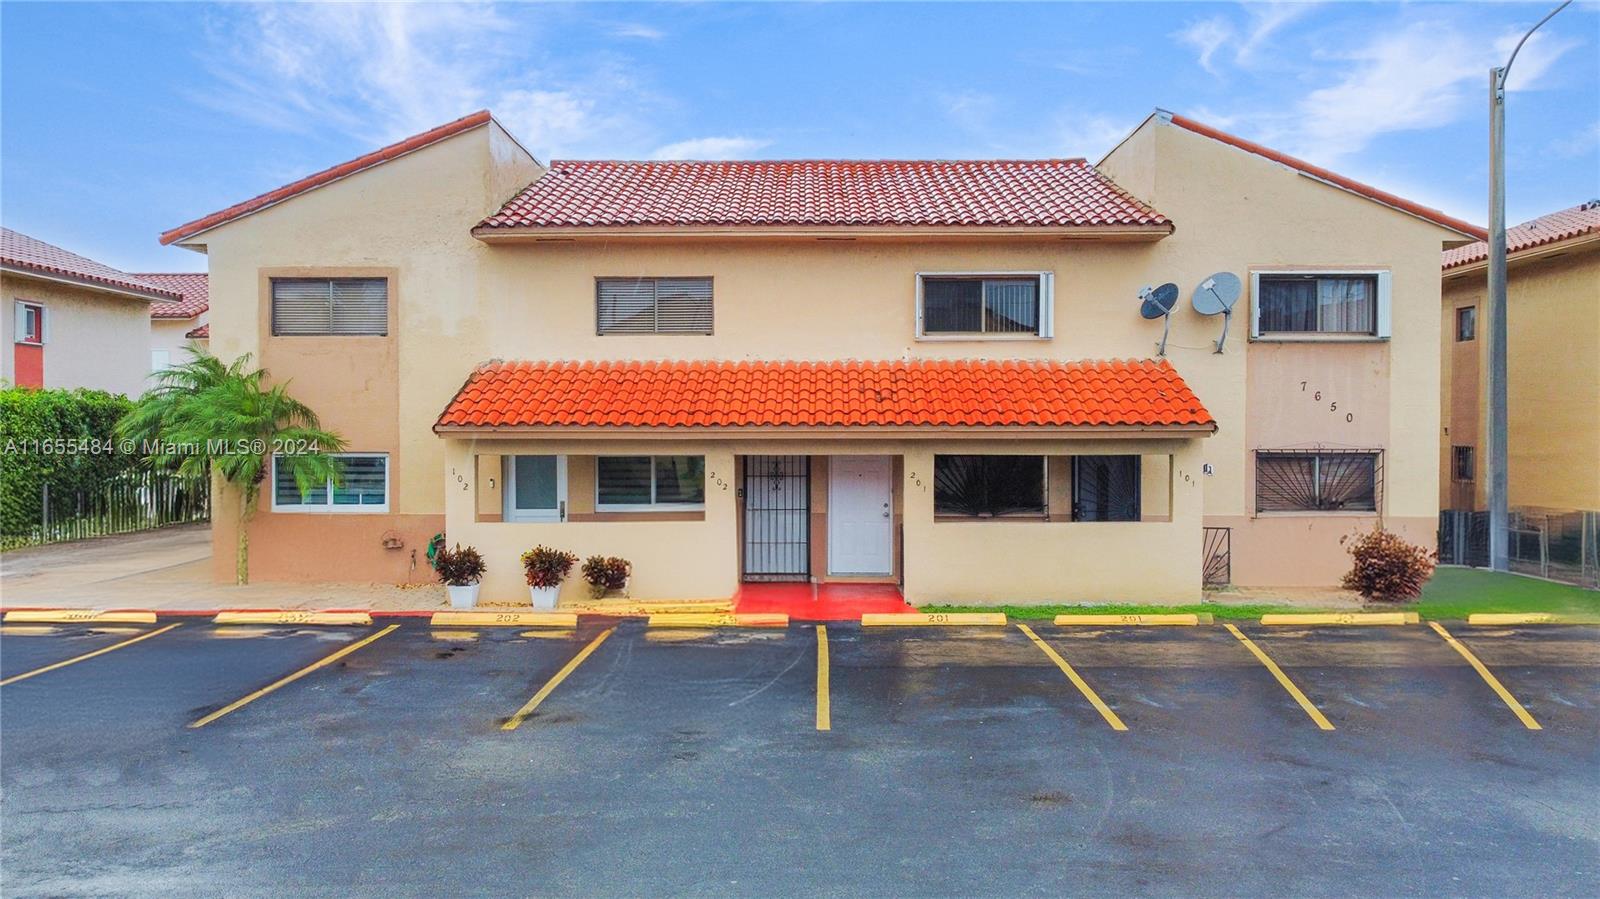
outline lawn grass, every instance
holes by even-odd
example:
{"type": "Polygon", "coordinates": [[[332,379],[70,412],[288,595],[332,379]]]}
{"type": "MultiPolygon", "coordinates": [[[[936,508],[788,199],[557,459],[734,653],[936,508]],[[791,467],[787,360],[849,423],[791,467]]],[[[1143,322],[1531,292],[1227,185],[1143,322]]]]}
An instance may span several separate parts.
{"type": "MultiPolygon", "coordinates": [[[[1401,604],[1368,603],[1369,610],[1415,611],[1428,620],[1462,619],[1473,612],[1547,612],[1564,616],[1600,619],[1600,592],[1516,575],[1453,567],[1439,568],[1418,601],[1401,604]]],[[[1053,619],[1056,615],[1210,613],[1218,620],[1254,620],[1267,613],[1332,611],[1347,611],[1342,609],[1251,603],[1250,604],[1206,603],[1171,605],[1149,604],[1043,605],[934,605],[919,607],[922,612],[1003,612],[1010,618],[1020,620],[1053,619]]]]}

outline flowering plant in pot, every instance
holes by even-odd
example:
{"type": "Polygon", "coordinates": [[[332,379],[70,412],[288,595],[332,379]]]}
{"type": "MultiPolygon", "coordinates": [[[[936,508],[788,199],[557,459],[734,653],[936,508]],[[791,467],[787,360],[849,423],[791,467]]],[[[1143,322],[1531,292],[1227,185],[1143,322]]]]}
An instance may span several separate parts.
{"type": "Polygon", "coordinates": [[[588,558],[584,561],[581,571],[584,578],[589,585],[593,597],[600,598],[612,592],[625,591],[631,574],[631,563],[619,557],[605,557],[596,555],[588,558]]]}
{"type": "Polygon", "coordinates": [[[471,546],[463,547],[458,544],[452,549],[442,547],[435,555],[434,566],[440,581],[446,585],[451,606],[457,608],[471,608],[475,606],[486,565],[480,553],[471,546]]]}
{"type": "Polygon", "coordinates": [[[520,558],[530,590],[531,603],[535,608],[548,609],[555,608],[560,585],[567,577],[579,559],[575,554],[540,545],[523,553],[520,558]]]}

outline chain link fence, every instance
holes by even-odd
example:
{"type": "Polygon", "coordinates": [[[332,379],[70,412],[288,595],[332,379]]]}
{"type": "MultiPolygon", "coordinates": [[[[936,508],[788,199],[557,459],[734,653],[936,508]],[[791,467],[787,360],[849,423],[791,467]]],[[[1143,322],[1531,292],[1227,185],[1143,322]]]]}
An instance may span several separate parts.
{"type": "MultiPolygon", "coordinates": [[[[1511,571],[1600,590],[1600,512],[1580,510],[1515,509],[1511,511],[1508,530],[1509,564],[1511,571]]],[[[1439,538],[1439,562],[1443,564],[1489,567],[1489,512],[1446,510],[1440,513],[1439,538]]]]}

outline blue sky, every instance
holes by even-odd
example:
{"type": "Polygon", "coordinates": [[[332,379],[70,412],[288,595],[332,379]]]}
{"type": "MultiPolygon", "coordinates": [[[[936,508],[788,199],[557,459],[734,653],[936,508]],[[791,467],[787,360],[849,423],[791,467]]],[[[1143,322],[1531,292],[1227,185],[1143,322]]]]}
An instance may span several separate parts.
{"type": "MultiPolygon", "coordinates": [[[[1452,4],[779,4],[403,5],[42,4],[6,2],[0,9],[0,218],[11,227],[127,270],[203,270],[204,257],[156,243],[160,231],[478,108],[488,107],[540,157],[853,158],[1086,156],[1094,161],[1156,106],[1178,111],[1476,222],[1486,221],[1486,72],[1553,3],[1452,4]]],[[[1508,215],[1514,223],[1600,195],[1600,8],[1592,1],[1563,11],[1524,49],[1512,72],[1508,215]]]]}

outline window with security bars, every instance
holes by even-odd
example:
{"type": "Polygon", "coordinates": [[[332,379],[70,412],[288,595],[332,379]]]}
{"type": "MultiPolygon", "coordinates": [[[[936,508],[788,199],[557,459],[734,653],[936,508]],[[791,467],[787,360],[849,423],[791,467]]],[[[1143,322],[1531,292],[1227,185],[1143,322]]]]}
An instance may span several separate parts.
{"type": "Polygon", "coordinates": [[[651,334],[713,334],[713,283],[710,277],[676,278],[653,278],[599,278],[596,283],[596,326],[598,335],[651,334]]]}
{"type": "Polygon", "coordinates": [[[321,481],[302,489],[284,456],[273,456],[273,511],[378,513],[387,511],[387,456],[382,454],[335,454],[331,457],[339,463],[341,472],[340,478],[321,481]]]}
{"type": "Polygon", "coordinates": [[[1086,455],[1073,457],[1072,480],[1072,517],[1074,521],[1092,522],[1141,521],[1141,461],[1138,455],[1086,455]]]}
{"type": "Polygon", "coordinates": [[[1353,511],[1377,511],[1381,453],[1374,451],[1302,451],[1275,450],[1256,452],[1256,512],[1353,511]]]}
{"type": "Polygon", "coordinates": [[[1043,456],[999,455],[936,455],[934,460],[935,514],[941,517],[993,518],[998,517],[1043,517],[1047,512],[1046,460],[1043,456]]]}
{"type": "Polygon", "coordinates": [[[1452,457],[1453,479],[1460,481],[1473,481],[1475,476],[1475,458],[1474,447],[1469,445],[1457,445],[1452,447],[1452,457]]]}
{"type": "Polygon", "coordinates": [[[385,278],[274,278],[271,282],[271,327],[273,336],[388,336],[388,284],[385,278]]]}
{"type": "Polygon", "coordinates": [[[929,336],[950,335],[1049,336],[1043,325],[1043,277],[1039,275],[1015,276],[968,276],[922,275],[918,333],[929,336]]]}

